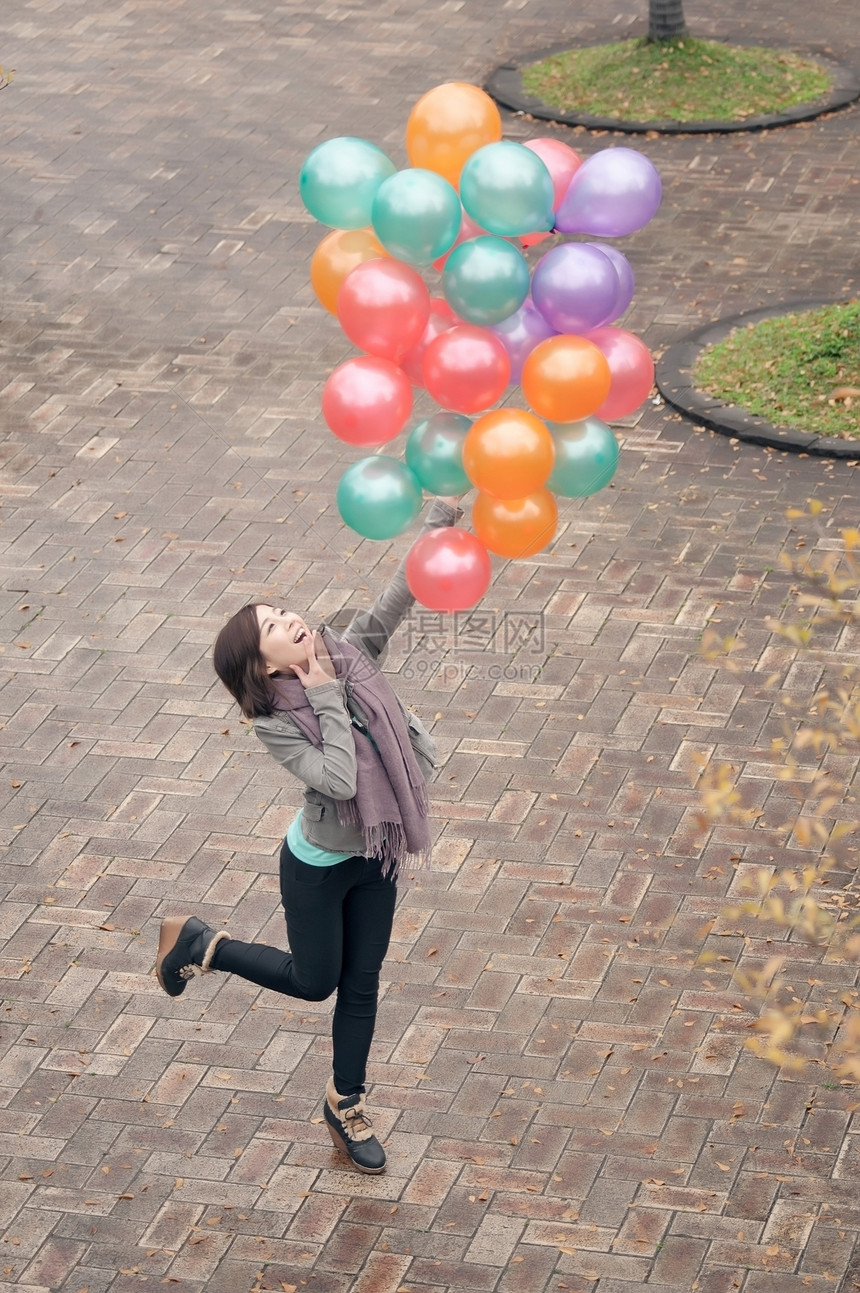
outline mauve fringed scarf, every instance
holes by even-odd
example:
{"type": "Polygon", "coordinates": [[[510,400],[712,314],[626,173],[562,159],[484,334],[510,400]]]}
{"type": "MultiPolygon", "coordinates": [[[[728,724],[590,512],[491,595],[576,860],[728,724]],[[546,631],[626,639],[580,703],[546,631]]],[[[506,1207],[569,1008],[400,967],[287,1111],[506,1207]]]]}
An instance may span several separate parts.
{"type": "MultiPolygon", "coordinates": [[[[356,647],[325,632],[324,642],[315,634],[316,655],[324,664],[327,647],[337,678],[344,683],[366,717],[371,740],[353,726],[352,733],[356,752],[357,774],[356,793],[353,799],[337,801],[338,821],[345,826],[357,826],[362,829],[367,855],[380,857],[384,874],[399,875],[403,867],[429,865],[431,851],[427,788],[411,744],[406,721],[391,685],[374,664],[356,647]]],[[[271,678],[275,708],[288,714],[317,749],[323,746],[319,721],[298,678],[287,674],[271,678]]]]}

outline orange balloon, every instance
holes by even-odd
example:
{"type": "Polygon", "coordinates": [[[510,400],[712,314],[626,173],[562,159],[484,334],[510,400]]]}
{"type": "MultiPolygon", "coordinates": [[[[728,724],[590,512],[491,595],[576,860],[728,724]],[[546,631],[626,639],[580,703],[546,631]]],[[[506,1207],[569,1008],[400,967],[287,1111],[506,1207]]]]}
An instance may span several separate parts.
{"type": "Polygon", "coordinates": [[[469,429],[464,440],[462,456],[464,470],[472,483],[479,489],[497,498],[518,498],[537,489],[546,482],[554,466],[555,452],[553,437],[543,422],[528,411],[505,407],[485,414],[477,419],[469,429]]]}
{"type": "Polygon", "coordinates": [[[336,315],[337,294],[344,280],[354,267],[368,260],[389,256],[371,229],[361,228],[352,230],[333,230],[319,243],[312,257],[310,273],[312,287],[321,304],[331,313],[336,315]]]}
{"type": "Polygon", "coordinates": [[[408,156],[412,166],[429,169],[440,174],[457,189],[463,164],[479,147],[502,139],[502,124],[498,109],[492,99],[480,88],[468,83],[453,82],[440,85],[425,94],[414,106],[407,122],[406,139],[408,156]]]}
{"type": "Polygon", "coordinates": [[[563,423],[579,421],[593,414],[607,398],[611,382],[611,371],[604,355],[595,344],[583,337],[565,334],[549,338],[536,346],[527,357],[522,371],[521,384],[526,400],[538,415],[550,422],[563,423]]]}
{"type": "Polygon", "coordinates": [[[472,517],[474,532],[491,552],[512,559],[529,556],[546,548],[554,538],[558,517],[557,504],[554,496],[548,489],[542,488],[526,497],[517,499],[497,499],[485,493],[479,493],[473,506],[472,517]]]}

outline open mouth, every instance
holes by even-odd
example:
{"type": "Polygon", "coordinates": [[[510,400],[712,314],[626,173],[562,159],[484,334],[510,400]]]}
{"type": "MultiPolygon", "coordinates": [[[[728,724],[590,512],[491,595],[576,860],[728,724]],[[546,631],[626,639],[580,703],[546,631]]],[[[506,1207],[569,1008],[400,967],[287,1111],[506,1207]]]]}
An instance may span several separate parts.
{"type": "Polygon", "coordinates": [[[294,637],[294,644],[298,645],[306,638],[307,634],[304,628],[299,628],[296,633],[294,637]]]}

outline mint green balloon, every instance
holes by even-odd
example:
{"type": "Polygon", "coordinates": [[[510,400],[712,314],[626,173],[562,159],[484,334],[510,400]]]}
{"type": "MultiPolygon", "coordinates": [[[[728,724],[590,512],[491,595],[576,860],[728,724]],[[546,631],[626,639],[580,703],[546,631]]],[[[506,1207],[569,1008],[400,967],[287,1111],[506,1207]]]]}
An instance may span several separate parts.
{"type": "Polygon", "coordinates": [[[456,314],[470,323],[487,327],[501,322],[520,309],[528,294],[530,281],[528,264],[518,249],[500,237],[479,236],[462,243],[452,251],[445,263],[443,274],[443,291],[446,299],[456,314]]]}
{"type": "Polygon", "coordinates": [[[461,204],[457,193],[449,182],[434,172],[419,168],[401,170],[384,180],[374,197],[371,215],[373,227],[380,241],[393,256],[414,266],[427,266],[444,254],[453,244],[459,233],[461,221],[461,204]]]}
{"type": "Polygon", "coordinates": [[[336,496],[338,509],[345,524],[364,537],[372,539],[390,539],[402,533],[417,518],[422,502],[422,488],[414,473],[400,460],[384,455],[375,455],[363,459],[350,466],[344,473],[338,485],[336,496]]]}
{"type": "Polygon", "coordinates": [[[466,493],[471,487],[471,483],[463,468],[462,461],[463,441],[473,422],[468,417],[452,412],[440,411],[414,427],[407,440],[405,452],[406,462],[424,489],[432,494],[445,496],[466,493]]]}
{"type": "Polygon", "coordinates": [[[465,161],[460,178],[460,196],[466,212],[481,228],[505,237],[552,230],[554,222],[553,205],[554,193],[553,182],[548,169],[540,157],[522,144],[512,141],[496,141],[478,149],[465,161]]]}
{"type": "Polygon", "coordinates": [[[563,497],[587,497],[606,486],[611,480],[617,467],[619,456],[618,442],[609,426],[597,417],[591,416],[581,421],[567,424],[547,423],[555,445],[555,466],[547,482],[547,488],[563,497]]]}
{"type": "Polygon", "coordinates": [[[299,181],[300,196],[307,210],[321,223],[340,229],[358,229],[370,224],[373,199],[382,182],[395,172],[396,166],[383,151],[367,140],[351,137],[338,137],[321,143],[308,155],[301,169],[299,181]]]}

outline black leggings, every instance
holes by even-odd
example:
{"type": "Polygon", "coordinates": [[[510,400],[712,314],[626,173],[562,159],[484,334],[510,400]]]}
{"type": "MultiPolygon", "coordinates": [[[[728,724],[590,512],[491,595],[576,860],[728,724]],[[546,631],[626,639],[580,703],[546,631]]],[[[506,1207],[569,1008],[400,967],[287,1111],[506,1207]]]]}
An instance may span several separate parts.
{"type": "Polygon", "coordinates": [[[292,853],[285,840],[280,855],[280,882],[290,953],[264,944],[227,940],[218,945],[212,968],[233,973],[260,986],[307,1001],[322,1001],[338,990],[332,1029],[334,1083],[340,1095],[352,1095],[364,1090],[367,1060],[376,1021],[380,969],[389,945],[397,891],[395,882],[382,876],[380,860],[355,856],[325,868],[305,864],[292,853]]]}

